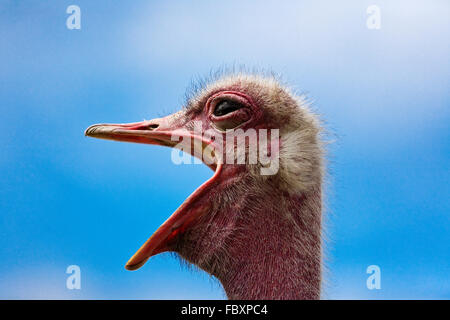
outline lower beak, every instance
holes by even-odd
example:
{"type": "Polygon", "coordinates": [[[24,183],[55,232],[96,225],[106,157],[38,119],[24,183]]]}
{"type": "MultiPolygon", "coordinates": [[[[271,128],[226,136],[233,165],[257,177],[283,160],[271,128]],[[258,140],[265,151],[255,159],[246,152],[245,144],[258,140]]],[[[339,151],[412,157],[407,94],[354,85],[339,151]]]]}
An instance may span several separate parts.
{"type": "MultiPolygon", "coordinates": [[[[221,161],[216,160],[211,164],[207,165],[212,169],[215,170],[215,174],[188,197],[185,201],[157,230],[132,257],[125,266],[127,270],[135,270],[139,268],[152,256],[162,252],[169,251],[172,246],[176,241],[179,235],[185,232],[188,227],[198,219],[209,211],[211,202],[208,198],[209,190],[215,185],[222,168],[221,161]]],[[[173,115],[169,117],[158,119],[126,124],[98,124],[90,126],[85,132],[86,136],[110,140],[140,143],[173,147],[177,147],[180,142],[180,137],[184,138],[188,137],[192,144],[201,143],[201,151],[208,146],[215,144],[211,141],[206,141],[203,137],[195,135],[194,133],[182,128],[171,125],[173,115]]],[[[195,152],[198,148],[193,147],[190,155],[199,156],[195,152]]]]}

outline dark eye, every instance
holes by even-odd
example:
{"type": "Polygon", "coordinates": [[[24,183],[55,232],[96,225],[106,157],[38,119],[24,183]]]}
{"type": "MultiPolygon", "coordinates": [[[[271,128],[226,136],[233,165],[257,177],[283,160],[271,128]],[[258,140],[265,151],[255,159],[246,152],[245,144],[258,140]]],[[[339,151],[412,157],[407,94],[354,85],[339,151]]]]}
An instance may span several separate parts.
{"type": "Polygon", "coordinates": [[[239,103],[232,101],[228,100],[224,100],[220,102],[215,106],[214,113],[213,111],[214,116],[222,116],[242,108],[242,107],[239,103]]]}

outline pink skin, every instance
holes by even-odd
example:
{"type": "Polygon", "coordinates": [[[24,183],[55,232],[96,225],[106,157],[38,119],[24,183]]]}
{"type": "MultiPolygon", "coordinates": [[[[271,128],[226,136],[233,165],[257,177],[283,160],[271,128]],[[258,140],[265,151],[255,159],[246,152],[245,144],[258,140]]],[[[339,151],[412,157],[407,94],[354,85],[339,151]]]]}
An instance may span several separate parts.
{"type": "MultiPolygon", "coordinates": [[[[128,270],[138,269],[152,256],[165,251],[174,251],[189,262],[193,263],[219,279],[230,299],[318,299],[320,292],[320,228],[321,194],[320,188],[311,190],[306,194],[289,194],[279,189],[274,176],[263,182],[248,174],[247,165],[224,164],[218,156],[209,167],[215,171],[214,175],[197,189],[155,232],[126,264],[128,270]]],[[[98,138],[174,147],[177,142],[171,141],[171,135],[176,135],[202,141],[202,146],[211,146],[216,150],[220,149],[216,142],[193,134],[193,121],[202,122],[202,132],[213,130],[225,138],[225,133],[217,128],[223,124],[238,123],[238,127],[244,129],[272,128],[267,123],[262,110],[258,105],[260,101],[253,98],[233,87],[214,92],[205,101],[201,112],[184,110],[164,118],[128,124],[104,124],[91,126],[86,130],[85,135],[98,138]],[[221,117],[214,117],[212,111],[218,99],[226,96],[239,102],[246,107],[221,117]]],[[[272,155],[279,151],[274,149],[272,155]]]]}
{"type": "MultiPolygon", "coordinates": [[[[236,168],[222,172],[223,166],[220,159],[216,159],[215,163],[208,165],[215,173],[212,177],[191,194],[184,202],[157,230],[132,257],[126,264],[127,270],[135,270],[141,267],[151,256],[167,251],[171,251],[172,245],[180,235],[184,233],[191,223],[195,223],[202,215],[207,213],[210,206],[207,195],[211,188],[216,188],[231,175],[236,172],[236,168]]],[[[85,135],[97,138],[119,141],[168,146],[174,147],[177,142],[171,140],[171,136],[188,137],[192,140],[202,141],[202,145],[210,145],[216,150],[223,150],[212,141],[202,136],[197,136],[185,126],[186,122],[180,121],[179,115],[176,113],[163,118],[126,124],[100,124],[92,125],[85,131],[85,135]]],[[[218,98],[227,97],[232,97],[246,106],[244,117],[243,110],[238,110],[233,116],[243,120],[243,127],[251,123],[255,115],[260,116],[261,112],[253,102],[249,96],[239,92],[226,90],[216,93],[209,98],[205,107],[206,112],[196,116],[190,120],[202,122],[205,131],[212,129],[216,130],[208,119],[214,118],[217,123],[219,119],[212,114],[213,107],[218,98]]],[[[224,121],[231,116],[227,115],[221,119],[224,121]]]]}

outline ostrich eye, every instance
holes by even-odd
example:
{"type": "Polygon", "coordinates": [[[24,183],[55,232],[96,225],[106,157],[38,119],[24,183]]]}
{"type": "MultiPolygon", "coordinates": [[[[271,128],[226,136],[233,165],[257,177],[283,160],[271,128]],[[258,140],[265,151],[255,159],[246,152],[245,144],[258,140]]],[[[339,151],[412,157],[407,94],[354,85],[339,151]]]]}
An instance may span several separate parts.
{"type": "Polygon", "coordinates": [[[221,116],[225,115],[242,108],[242,106],[238,103],[233,101],[227,100],[223,100],[217,104],[213,112],[214,116],[221,116]]]}

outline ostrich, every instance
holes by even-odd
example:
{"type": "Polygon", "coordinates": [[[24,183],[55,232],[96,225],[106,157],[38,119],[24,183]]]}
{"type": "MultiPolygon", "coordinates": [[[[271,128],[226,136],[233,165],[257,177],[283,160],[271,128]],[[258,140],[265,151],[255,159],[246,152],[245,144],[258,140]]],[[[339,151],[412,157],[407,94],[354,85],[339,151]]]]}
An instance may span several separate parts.
{"type": "MultiPolygon", "coordinates": [[[[213,176],[192,193],[184,202],[155,232],[132,257],[125,266],[127,270],[137,270],[152,256],[167,251],[176,253],[185,260],[197,266],[215,277],[221,282],[228,299],[320,299],[322,247],[321,243],[323,152],[320,136],[321,127],[316,115],[311,112],[305,99],[294,94],[275,77],[241,72],[222,75],[204,84],[192,93],[181,110],[166,117],[127,124],[98,124],[90,126],[84,134],[91,137],[180,148],[180,140],[191,140],[190,145],[200,145],[200,156],[197,148],[192,148],[191,155],[201,158],[214,172],[213,176]],[[261,174],[265,164],[233,161],[225,161],[226,155],[240,145],[223,146],[227,134],[241,135],[250,129],[278,129],[278,135],[269,139],[268,154],[270,159],[279,159],[278,170],[272,174],[261,174]],[[209,157],[204,157],[204,151],[209,148],[209,157]],[[204,135],[208,131],[213,131],[213,135],[204,135]],[[224,136],[221,143],[216,137],[224,136]],[[273,141],[278,142],[274,148],[273,141]]],[[[250,140],[245,138],[245,156],[248,156],[250,140]]],[[[231,159],[236,160],[237,153],[231,159]]]]}

